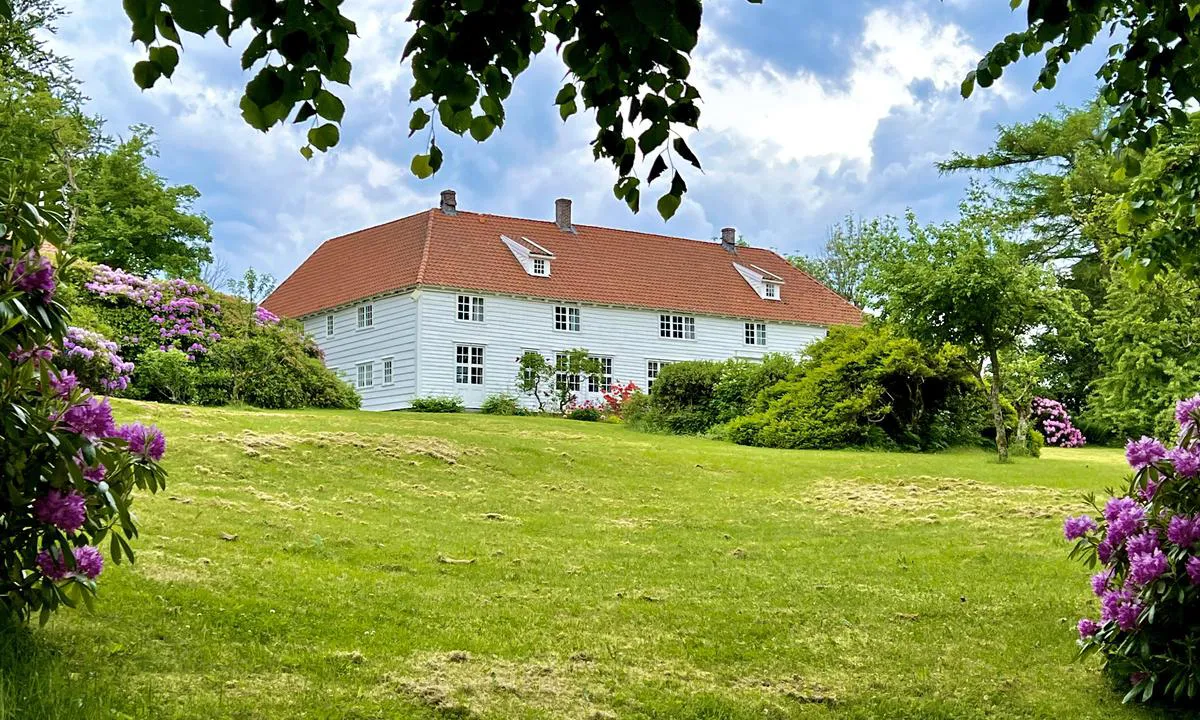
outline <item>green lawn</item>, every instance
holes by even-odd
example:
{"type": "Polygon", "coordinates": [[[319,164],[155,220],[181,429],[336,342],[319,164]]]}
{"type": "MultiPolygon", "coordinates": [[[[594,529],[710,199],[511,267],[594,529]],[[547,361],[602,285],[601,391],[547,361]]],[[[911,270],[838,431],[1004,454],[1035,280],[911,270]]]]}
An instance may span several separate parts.
{"type": "Polygon", "coordinates": [[[169,490],[136,500],[142,526],[137,565],[106,568],[95,615],[67,610],[31,634],[0,632],[0,718],[76,718],[1142,718],[1155,714],[1120,704],[1092,661],[1075,663],[1074,620],[1094,610],[1085,569],[1067,560],[1060,517],[1080,508],[1079,495],[1119,481],[1124,468],[1115,450],[1049,450],[1043,458],[1000,467],[981,451],[933,455],[762,450],[704,440],[643,435],[621,426],[536,418],[181,408],[120,402],[119,420],[152,419],[169,433],[169,490]]]}

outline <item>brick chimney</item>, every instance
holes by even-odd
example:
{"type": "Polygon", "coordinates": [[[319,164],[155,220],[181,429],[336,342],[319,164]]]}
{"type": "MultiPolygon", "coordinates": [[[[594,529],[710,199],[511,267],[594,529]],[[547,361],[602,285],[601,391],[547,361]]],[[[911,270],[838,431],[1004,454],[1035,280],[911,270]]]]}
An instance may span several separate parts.
{"type": "Polygon", "coordinates": [[[722,248],[731,253],[737,253],[736,238],[736,229],[732,227],[726,227],[721,230],[721,244],[722,248]]]}
{"type": "Polygon", "coordinates": [[[562,231],[574,233],[575,231],[572,222],[572,201],[567,198],[560,198],[555,201],[555,223],[562,231]]]}
{"type": "Polygon", "coordinates": [[[440,210],[447,215],[457,215],[457,207],[456,192],[452,189],[442,190],[440,197],[440,210]]]}

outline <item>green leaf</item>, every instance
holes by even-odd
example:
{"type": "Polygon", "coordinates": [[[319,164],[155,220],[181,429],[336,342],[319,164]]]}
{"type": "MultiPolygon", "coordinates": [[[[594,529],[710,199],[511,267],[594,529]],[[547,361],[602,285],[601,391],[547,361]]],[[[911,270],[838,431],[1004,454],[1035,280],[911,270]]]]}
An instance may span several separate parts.
{"type": "Polygon", "coordinates": [[[311,146],[306,145],[300,148],[299,153],[307,160],[311,160],[314,154],[311,146]]]}
{"type": "Polygon", "coordinates": [[[486,141],[494,131],[496,127],[490,118],[486,115],[482,115],[474,118],[471,122],[470,129],[470,134],[476,141],[481,142],[486,141]]]}
{"type": "Polygon", "coordinates": [[[960,92],[961,96],[965,99],[970,97],[974,89],[976,75],[975,71],[970,71],[961,84],[960,92]]]}
{"type": "Polygon", "coordinates": [[[676,138],[673,142],[673,146],[676,152],[695,167],[702,170],[701,163],[682,138],[676,138]]]}
{"type": "Polygon", "coordinates": [[[168,12],[159,11],[155,17],[155,23],[159,34],[165,39],[176,44],[181,46],[182,42],[173,20],[172,15],[168,12]]]}
{"type": "Polygon", "coordinates": [[[428,125],[432,117],[421,108],[417,108],[413,113],[409,126],[410,130],[409,136],[411,136],[428,125]]]}
{"type": "Polygon", "coordinates": [[[301,106],[294,119],[293,123],[301,123],[311,118],[316,114],[316,110],[311,102],[304,102],[301,106]]]}
{"type": "Polygon", "coordinates": [[[567,82],[560,90],[557,94],[554,102],[557,106],[574,100],[577,95],[577,88],[573,83],[567,82]]]}
{"type": "Polygon", "coordinates": [[[336,125],[330,123],[326,123],[310,129],[307,135],[309,143],[318,150],[325,151],[339,143],[340,133],[336,125]]]}
{"type": "Polygon", "coordinates": [[[664,220],[668,220],[672,218],[681,205],[682,197],[672,194],[667,194],[660,197],[657,203],[657,208],[660,215],[664,220]]]}
{"type": "Polygon", "coordinates": [[[667,164],[664,158],[665,153],[660,153],[656,158],[652,165],[650,172],[647,179],[647,183],[653,183],[667,168],[667,164]]]}
{"type": "Polygon", "coordinates": [[[336,96],[323,88],[317,92],[315,99],[315,105],[317,113],[323,118],[335,122],[340,122],[343,118],[345,111],[344,103],[336,96]]]}
{"type": "Polygon", "coordinates": [[[163,76],[170,78],[179,62],[179,55],[178,51],[174,46],[166,45],[167,46],[154,47],[150,48],[149,53],[150,62],[156,64],[160,69],[163,76]]]}
{"type": "Polygon", "coordinates": [[[152,87],[161,75],[161,70],[155,63],[148,61],[138,61],[133,68],[133,74],[135,82],[140,88],[144,90],[152,87]]]}
{"type": "Polygon", "coordinates": [[[434,171],[431,165],[429,154],[418,154],[413,157],[410,168],[413,175],[420,179],[425,179],[433,175],[434,171]]]}
{"type": "Polygon", "coordinates": [[[253,37],[247,45],[241,56],[241,65],[243,70],[248,69],[254,65],[258,60],[266,56],[268,49],[268,32],[262,31],[253,37]]]}
{"type": "Polygon", "coordinates": [[[577,107],[575,102],[571,101],[559,105],[560,118],[565,122],[569,117],[577,112],[577,107]]]}

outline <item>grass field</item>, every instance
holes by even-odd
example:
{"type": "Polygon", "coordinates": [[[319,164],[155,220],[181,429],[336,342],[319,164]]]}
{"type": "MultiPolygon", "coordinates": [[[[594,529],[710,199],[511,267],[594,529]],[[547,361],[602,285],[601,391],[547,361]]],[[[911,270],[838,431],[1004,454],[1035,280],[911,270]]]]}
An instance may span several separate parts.
{"type": "Polygon", "coordinates": [[[1093,662],[1075,663],[1074,621],[1094,609],[1083,568],[1067,560],[1060,517],[1079,508],[1080,494],[1117,482],[1124,471],[1119,451],[1094,449],[1047,451],[1043,458],[998,466],[982,451],[931,455],[761,450],[696,439],[649,436],[622,427],[539,418],[200,409],[119,402],[119,420],[153,420],[169,433],[169,490],[136,501],[142,526],[137,565],[106,568],[96,614],[66,611],[33,633],[0,631],[0,718],[1144,718],[1156,713],[1120,705],[1093,662]]]}

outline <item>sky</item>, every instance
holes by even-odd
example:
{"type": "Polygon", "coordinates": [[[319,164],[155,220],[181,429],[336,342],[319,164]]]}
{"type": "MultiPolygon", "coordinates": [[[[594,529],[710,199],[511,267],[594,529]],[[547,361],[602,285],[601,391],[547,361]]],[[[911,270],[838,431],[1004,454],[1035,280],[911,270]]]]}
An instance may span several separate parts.
{"type": "Polygon", "coordinates": [[[413,154],[424,151],[423,137],[408,138],[410,74],[399,58],[411,31],[406,0],[347,0],[342,12],[358,23],[359,37],[351,39],[352,85],[339,94],[348,106],[340,145],[308,162],[299,155],[303,130],[279,126],[264,135],[243,123],[237,105],[249,74],[241,72],[239,58],[248,36],[235,34],[231,50],[218,39],[185,36],[182,60],[173,77],[144,92],[134,85],[131,70],[142,51],[129,43],[129,25],[118,0],[89,0],[62,21],[52,44],[72,59],[91,113],[104,117],[109,135],[126,136],[133,123],[156,128],[159,154],[151,165],[172,184],[193,184],[203,195],[194,207],[213,220],[214,252],[236,276],[249,266],[283,279],[326,239],[436,206],[441,189],[454,188],[461,210],[552,220],[555,198],[572,198],[575,222],[700,239],[714,238],[729,225],[750,243],[790,254],[818,252],[832,225],[848,215],[871,217],[914,210],[922,221],[940,221],[954,217],[968,177],[939,175],[934,164],[955,151],[978,153],[988,149],[998,125],[1024,121],[1092,98],[1104,48],[1093,48],[1073,58],[1053,91],[1031,92],[1040,63],[1025,59],[988,90],[978,90],[968,102],[959,98],[960,81],[989,47],[1021,26],[1025,8],[1010,11],[1008,0],[840,0],[829,2],[706,0],[700,41],[692,56],[692,80],[702,94],[700,129],[687,138],[705,168],[685,174],[690,190],[674,219],[663,222],[653,207],[659,192],[643,193],[643,210],[636,216],[611,194],[616,172],[608,163],[594,163],[589,145],[595,126],[585,113],[562,122],[553,103],[565,69],[551,45],[518,80],[506,107],[506,125],[483,144],[439,132],[446,162],[435,177],[419,181],[407,171],[413,154]]]}

